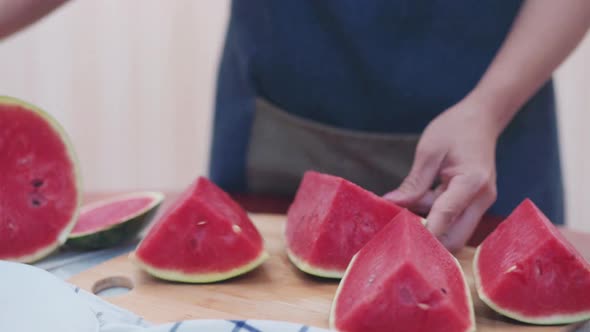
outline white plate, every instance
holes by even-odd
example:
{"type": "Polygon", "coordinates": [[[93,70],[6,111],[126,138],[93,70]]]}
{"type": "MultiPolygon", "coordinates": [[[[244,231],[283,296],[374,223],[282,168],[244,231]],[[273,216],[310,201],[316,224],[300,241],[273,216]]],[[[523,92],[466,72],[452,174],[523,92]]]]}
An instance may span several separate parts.
{"type": "Polygon", "coordinates": [[[13,331],[32,332],[36,331],[61,332],[99,332],[99,323],[95,314],[86,304],[70,287],[58,278],[43,270],[24,264],[0,261],[0,331],[13,331]]]}

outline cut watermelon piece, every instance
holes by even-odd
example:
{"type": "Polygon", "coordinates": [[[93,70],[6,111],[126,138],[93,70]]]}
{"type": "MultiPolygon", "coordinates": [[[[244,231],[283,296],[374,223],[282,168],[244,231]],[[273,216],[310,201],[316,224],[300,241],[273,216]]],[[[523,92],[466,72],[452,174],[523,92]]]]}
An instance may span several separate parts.
{"type": "Polygon", "coordinates": [[[330,327],[341,332],[440,331],[449,332],[475,331],[475,318],[469,288],[459,263],[431,234],[421,223],[421,218],[404,209],[355,255],[340,284],[333,303],[330,318],[330,327]]]}
{"type": "Polygon", "coordinates": [[[86,205],[82,207],[78,221],[70,234],[66,244],[71,247],[79,249],[90,250],[112,247],[121,244],[134,238],[153,217],[157,211],[164,198],[163,194],[159,192],[137,192],[118,196],[86,205]]]}
{"type": "Polygon", "coordinates": [[[36,261],[48,255],[65,242],[69,233],[75,224],[81,199],[81,186],[78,165],[74,150],[63,128],[48,114],[31,104],[9,97],[0,97],[0,259],[29,263],[36,261]]]}
{"type": "Polygon", "coordinates": [[[527,198],[487,237],[477,249],[474,260],[474,273],[478,295],[485,303],[497,312],[511,318],[524,322],[536,324],[559,324],[575,322],[590,318],[590,266],[540,210],[527,198]]]}
{"type": "Polygon", "coordinates": [[[156,223],[139,245],[132,258],[139,266],[154,276],[166,280],[196,283],[214,282],[231,278],[253,270],[269,257],[263,246],[263,239],[243,208],[221,189],[204,177],[199,177],[162,216],[156,223]]]}
{"type": "Polygon", "coordinates": [[[313,275],[330,278],[341,278],[352,258],[366,243],[394,217],[401,211],[400,207],[342,178],[312,171],[305,173],[293,203],[288,210],[287,223],[285,232],[287,252],[290,259],[300,270],[313,275]]]}

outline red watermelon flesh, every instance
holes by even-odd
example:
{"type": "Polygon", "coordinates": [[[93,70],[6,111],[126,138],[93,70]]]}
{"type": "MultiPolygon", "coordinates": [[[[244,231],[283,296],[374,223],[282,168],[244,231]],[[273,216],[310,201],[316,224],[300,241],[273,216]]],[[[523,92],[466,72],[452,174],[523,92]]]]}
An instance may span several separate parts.
{"type": "Polygon", "coordinates": [[[165,196],[159,192],[132,192],[101,200],[85,205],[81,208],[78,220],[66,243],[71,248],[86,250],[92,250],[113,247],[124,243],[136,237],[151,220],[156,213],[165,196]]]}
{"type": "Polygon", "coordinates": [[[560,232],[536,206],[533,202],[527,199],[520,204],[483,242],[477,249],[474,261],[474,271],[477,290],[480,298],[496,311],[511,318],[525,322],[540,324],[556,324],[573,322],[590,318],[590,266],[560,232]]]}
{"type": "Polygon", "coordinates": [[[474,314],[469,289],[460,266],[457,261],[428,231],[421,223],[421,218],[405,210],[400,213],[356,254],[340,284],[333,304],[330,319],[331,327],[342,332],[442,331],[447,332],[475,330],[474,314]]]}
{"type": "Polygon", "coordinates": [[[342,178],[309,170],[304,176],[296,195],[295,199],[288,211],[286,231],[286,239],[287,251],[293,263],[304,272],[325,277],[340,278],[355,253],[364,245],[389,221],[401,211],[400,207],[342,178]]]}
{"type": "Polygon", "coordinates": [[[150,197],[140,196],[123,200],[119,200],[114,202],[96,207],[92,207],[87,211],[82,211],[79,219],[71,233],[72,235],[79,234],[83,234],[98,230],[107,228],[116,224],[139,211],[140,211],[151,205],[154,199],[150,197]]]}
{"type": "Polygon", "coordinates": [[[64,242],[75,222],[80,201],[80,190],[76,160],[73,150],[64,131],[52,117],[34,106],[18,100],[7,97],[0,97],[0,259],[24,262],[33,262],[47,255],[64,242]]]}
{"type": "Polygon", "coordinates": [[[268,257],[263,246],[263,239],[243,208],[221,189],[204,177],[199,177],[162,216],[139,245],[134,254],[135,261],[150,274],[163,279],[187,282],[211,282],[227,279],[247,272],[257,267],[268,257]]]}

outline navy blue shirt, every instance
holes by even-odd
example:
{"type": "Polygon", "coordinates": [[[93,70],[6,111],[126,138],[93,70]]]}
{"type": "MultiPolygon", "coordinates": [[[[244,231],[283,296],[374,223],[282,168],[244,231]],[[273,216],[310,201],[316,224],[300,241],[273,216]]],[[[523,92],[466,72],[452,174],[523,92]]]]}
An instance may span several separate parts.
{"type": "MultiPolygon", "coordinates": [[[[231,191],[246,191],[245,162],[256,96],[261,96],[299,116],[325,124],[353,130],[387,133],[420,133],[433,118],[460,100],[476,85],[506,37],[521,5],[521,1],[471,0],[446,1],[440,0],[377,0],[369,1],[347,0],[251,0],[233,1],[229,26],[219,73],[210,172],[211,178],[225,189],[231,191]]],[[[529,197],[556,223],[563,223],[563,198],[553,88],[550,81],[522,109],[501,137],[497,147],[498,200],[491,209],[492,213],[506,215],[524,198],[529,197]]]]}

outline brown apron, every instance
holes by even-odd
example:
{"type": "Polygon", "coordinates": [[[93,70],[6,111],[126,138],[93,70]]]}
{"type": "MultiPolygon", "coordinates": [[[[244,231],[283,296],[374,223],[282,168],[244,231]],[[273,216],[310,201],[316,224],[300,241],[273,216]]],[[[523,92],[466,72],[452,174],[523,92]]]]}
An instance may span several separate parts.
{"type": "Polygon", "coordinates": [[[247,161],[247,183],[249,192],[291,195],[295,192],[304,172],[308,170],[314,170],[340,176],[380,195],[395,189],[409,172],[419,135],[369,133],[360,131],[343,129],[325,125],[293,115],[262,99],[257,99],[256,107],[247,161]]]}

